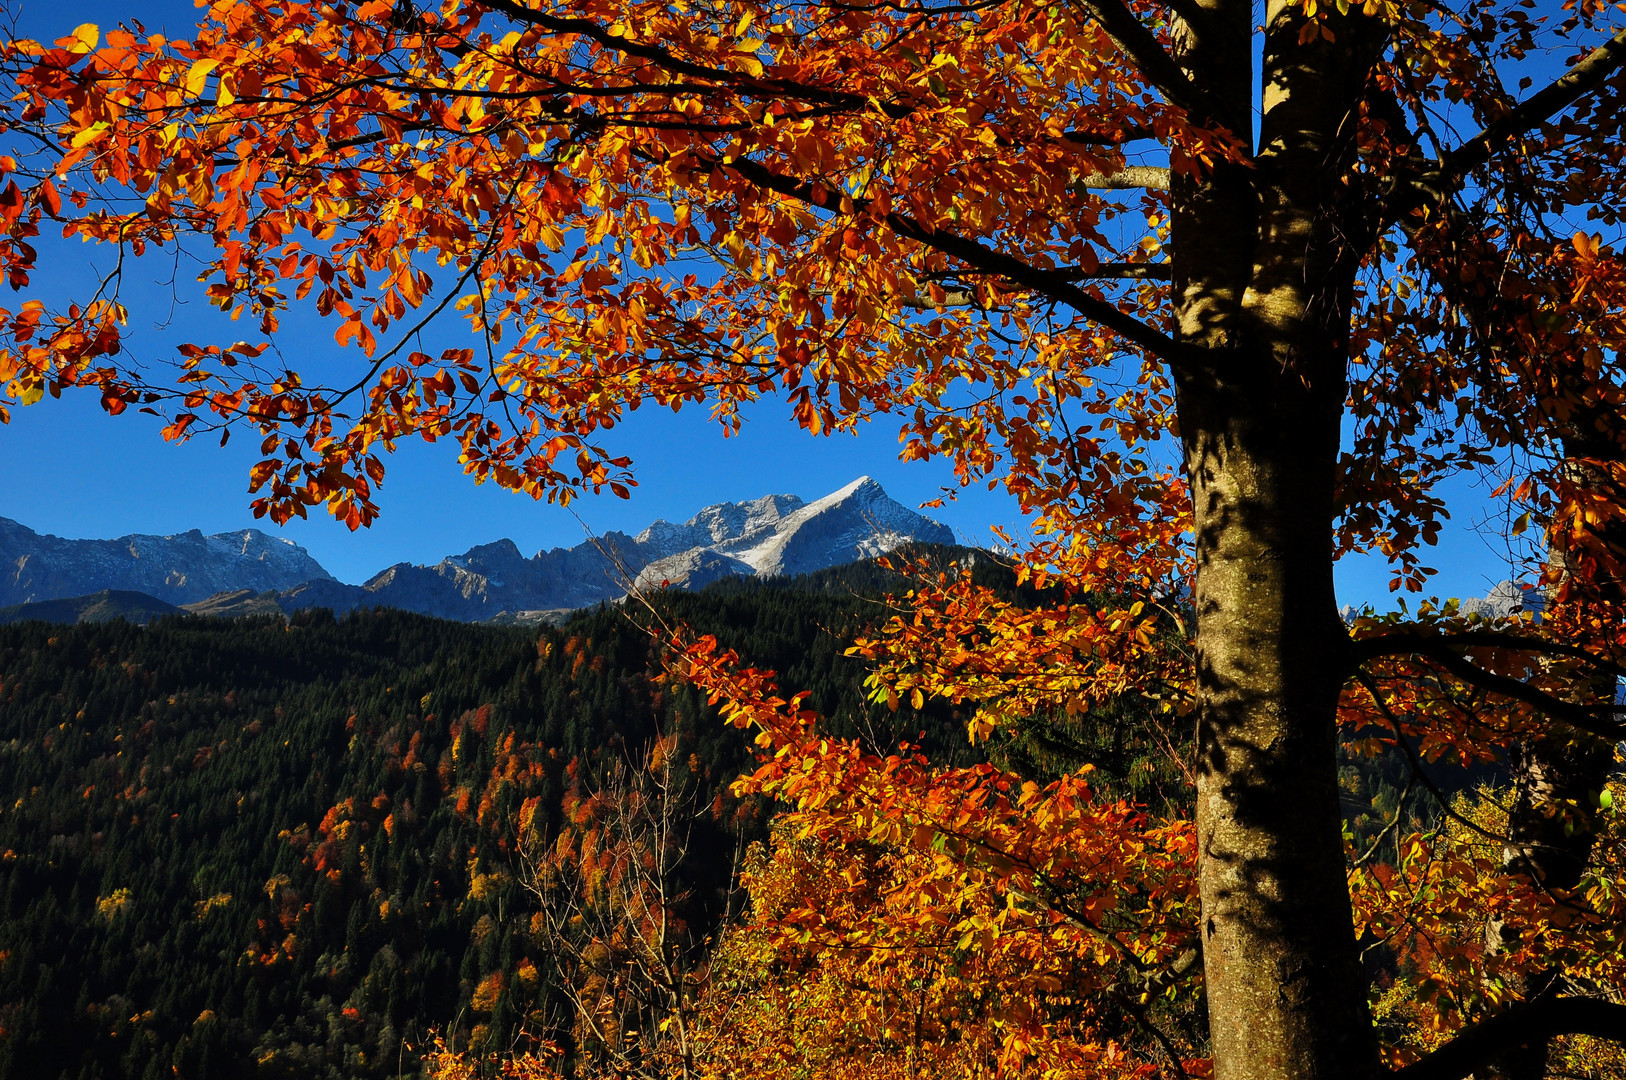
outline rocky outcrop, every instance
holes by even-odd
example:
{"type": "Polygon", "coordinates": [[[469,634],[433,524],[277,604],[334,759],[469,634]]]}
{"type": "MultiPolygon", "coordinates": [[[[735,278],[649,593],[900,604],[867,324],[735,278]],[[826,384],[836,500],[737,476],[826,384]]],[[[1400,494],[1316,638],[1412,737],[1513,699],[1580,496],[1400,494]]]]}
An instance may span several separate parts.
{"type": "Polygon", "coordinates": [[[695,590],[725,577],[755,575],[755,569],[749,564],[710,547],[698,547],[659,559],[645,567],[639,574],[635,583],[639,590],[658,589],[675,585],[695,590]]]}

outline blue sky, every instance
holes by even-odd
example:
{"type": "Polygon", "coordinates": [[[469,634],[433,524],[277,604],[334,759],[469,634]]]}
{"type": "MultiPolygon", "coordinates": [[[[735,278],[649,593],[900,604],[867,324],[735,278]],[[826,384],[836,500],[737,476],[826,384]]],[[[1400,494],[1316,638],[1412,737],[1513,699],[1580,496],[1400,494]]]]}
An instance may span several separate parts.
{"type": "MultiPolygon", "coordinates": [[[[319,514],[282,529],[342,580],[359,581],[397,561],[426,562],[507,536],[525,552],[582,542],[586,528],[635,532],[657,517],[685,520],[703,505],[779,492],[815,498],[869,473],[895,498],[911,507],[938,496],[954,479],[943,463],[899,463],[896,424],[878,421],[857,436],[811,437],[793,427],[784,403],[766,400],[753,410],[741,435],[725,440],[700,409],[675,415],[646,407],[612,432],[609,446],[634,458],[640,485],[626,502],[607,495],[579,500],[569,511],[489,486],[479,487],[461,473],[453,444],[404,446],[389,462],[389,475],[379,494],[384,516],[370,529],[355,533],[319,514]]],[[[0,427],[0,514],[40,531],[73,538],[272,527],[251,517],[246,473],[259,454],[246,432],[223,449],[210,437],[172,445],[158,439],[156,421],[133,412],[109,419],[87,395],[14,410],[12,424],[0,427]]],[[[178,339],[233,341],[253,328],[226,325],[198,297],[177,306],[170,289],[154,280],[172,269],[152,262],[126,289],[132,345],[144,356],[166,355],[178,339]]],[[[1459,515],[1425,561],[1441,569],[1431,593],[1479,596],[1509,573],[1502,558],[1470,527],[1483,504],[1482,493],[1463,483],[1454,493],[1459,515]]],[[[107,27],[132,14],[173,37],[187,37],[195,11],[188,2],[131,0],[124,4],[8,5],[22,34],[53,39],[87,20],[107,27]]],[[[989,542],[993,525],[1021,528],[1014,501],[977,489],[930,513],[972,542],[989,542]]],[[[66,296],[91,280],[92,248],[46,242],[37,283],[47,293],[66,296]]],[[[1379,559],[1347,560],[1337,571],[1340,600],[1388,607],[1388,572],[1379,559]]],[[[317,357],[334,351],[330,327],[313,326],[282,345],[317,357]]],[[[190,283],[182,268],[180,297],[190,283]]]]}

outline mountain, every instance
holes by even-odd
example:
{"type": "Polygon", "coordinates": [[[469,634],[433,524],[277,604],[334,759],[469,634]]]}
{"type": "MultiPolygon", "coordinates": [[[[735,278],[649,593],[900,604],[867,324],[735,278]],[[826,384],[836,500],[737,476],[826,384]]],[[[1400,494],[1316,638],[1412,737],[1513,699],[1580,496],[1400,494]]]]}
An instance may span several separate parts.
{"type": "MultiPolygon", "coordinates": [[[[1506,618],[1517,614],[1534,612],[1539,618],[1545,604],[1545,597],[1541,589],[1522,586],[1511,580],[1505,580],[1492,587],[1485,597],[1460,598],[1457,611],[1464,616],[1476,615],[1489,619],[1506,618]]],[[[1370,605],[1363,607],[1347,604],[1339,608],[1340,615],[1347,623],[1373,610],[1370,605]]]]}
{"type": "Polygon", "coordinates": [[[1523,588],[1511,580],[1504,580],[1493,587],[1484,598],[1470,598],[1462,600],[1459,609],[1463,615],[1480,615],[1487,618],[1501,618],[1525,612],[1541,612],[1544,606],[1545,594],[1538,588],[1523,588]]]}
{"type": "Polygon", "coordinates": [[[793,495],[770,495],[750,501],[709,505],[682,525],[658,520],[634,537],[614,531],[574,547],[553,549],[526,559],[510,540],[483,545],[432,566],[396,564],[368,581],[353,598],[356,606],[377,605],[464,620],[483,620],[515,614],[575,609],[622,598],[632,586],[644,590],[663,587],[698,588],[725,577],[772,577],[802,574],[882,554],[910,541],[953,544],[952,530],[893,501],[875,480],[865,476],[810,504],[793,495]]]}
{"type": "Polygon", "coordinates": [[[224,590],[282,591],[312,580],[331,580],[331,575],[302,548],[290,541],[252,529],[206,536],[197,530],[166,536],[132,534],[113,540],[74,540],[38,533],[6,518],[0,518],[0,605],[13,605],[76,597],[108,590],[143,593],[174,605],[199,601],[224,590]]]}
{"type": "Polygon", "coordinates": [[[682,527],[658,521],[634,540],[651,553],[661,546],[681,549],[653,560],[641,570],[636,582],[640,588],[659,587],[663,582],[694,588],[726,576],[776,576],[802,574],[883,554],[909,541],[954,544],[953,530],[904,507],[887,496],[878,483],[866,476],[808,505],[790,496],[771,496],[751,502],[708,507],[682,527]]]}
{"type": "Polygon", "coordinates": [[[793,495],[769,495],[750,501],[712,504],[681,525],[659,519],[634,537],[615,530],[576,546],[543,551],[527,558],[510,539],[481,545],[432,565],[395,564],[358,586],[336,581],[298,545],[253,530],[207,537],[195,531],[171,537],[131,536],[112,541],[68,540],[39,534],[0,518],[0,604],[79,596],[107,589],[135,590],[201,614],[232,616],[327,608],[339,613],[365,607],[386,607],[462,621],[556,622],[558,614],[622,598],[630,589],[699,588],[725,577],[768,578],[807,573],[882,554],[910,541],[954,544],[952,530],[892,500],[875,480],[865,476],[810,504],[793,495]]]}
{"type": "Polygon", "coordinates": [[[55,623],[103,622],[118,618],[136,624],[144,624],[155,618],[182,613],[183,609],[167,603],[141,592],[110,590],[104,590],[88,595],[31,602],[0,608],[0,625],[33,620],[55,623]]]}

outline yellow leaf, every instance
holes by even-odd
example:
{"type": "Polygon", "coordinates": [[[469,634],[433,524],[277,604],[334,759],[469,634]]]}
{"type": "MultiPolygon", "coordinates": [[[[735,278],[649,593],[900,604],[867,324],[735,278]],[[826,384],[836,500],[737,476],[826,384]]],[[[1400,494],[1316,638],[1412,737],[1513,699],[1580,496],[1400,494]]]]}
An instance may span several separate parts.
{"type": "Polygon", "coordinates": [[[184,87],[186,94],[190,97],[197,97],[201,94],[206,84],[208,76],[219,64],[219,60],[214,58],[205,58],[197,61],[192,65],[185,79],[184,87]]]}
{"type": "Polygon", "coordinates": [[[81,148],[97,140],[108,130],[110,125],[105,122],[99,122],[77,133],[71,141],[71,147],[75,149],[81,148]]]}
{"type": "Polygon", "coordinates": [[[86,51],[95,49],[99,42],[99,29],[97,25],[92,23],[78,25],[73,32],[73,37],[83,45],[86,51]]]}

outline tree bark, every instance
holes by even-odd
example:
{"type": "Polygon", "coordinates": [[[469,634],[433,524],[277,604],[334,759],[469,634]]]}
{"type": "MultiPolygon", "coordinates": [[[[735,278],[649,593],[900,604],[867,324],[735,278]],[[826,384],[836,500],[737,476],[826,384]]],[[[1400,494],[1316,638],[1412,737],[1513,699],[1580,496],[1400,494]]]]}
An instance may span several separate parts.
{"type": "MultiPolygon", "coordinates": [[[[1253,166],[1225,165],[1197,176],[1177,164],[1172,188],[1176,311],[1180,341],[1195,354],[1176,373],[1179,421],[1194,506],[1199,713],[1198,838],[1203,950],[1216,1080],[1288,1080],[1377,1077],[1380,1066],[1352,924],[1336,778],[1336,710],[1348,640],[1337,614],[1332,578],[1335,481],[1348,363],[1349,322],[1360,252],[1349,246],[1360,214],[1342,181],[1351,159],[1355,109],[1376,44],[1360,16],[1333,21],[1336,40],[1301,43],[1302,9],[1273,1],[1267,14],[1263,114],[1253,166]]],[[[1249,6],[1228,1],[1209,6],[1176,34],[1178,60],[1220,101],[1249,91],[1246,56],[1225,44],[1248,26],[1249,6]]]]}

